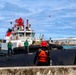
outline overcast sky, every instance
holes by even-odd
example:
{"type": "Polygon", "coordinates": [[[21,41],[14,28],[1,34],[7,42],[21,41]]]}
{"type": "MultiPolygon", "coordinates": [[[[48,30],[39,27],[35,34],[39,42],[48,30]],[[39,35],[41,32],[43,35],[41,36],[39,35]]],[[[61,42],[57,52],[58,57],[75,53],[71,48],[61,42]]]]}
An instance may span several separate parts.
{"type": "Polygon", "coordinates": [[[38,37],[41,35],[39,34],[44,34],[44,39],[49,39],[51,37],[52,39],[59,38],[75,37],[76,37],[76,0],[0,0],[0,39],[3,39],[5,36],[7,29],[12,27],[14,24],[15,19],[22,17],[25,23],[26,26],[26,19],[29,19],[29,23],[30,23],[32,28],[36,33],[36,37],[38,37]],[[10,21],[14,22],[13,23],[11,26],[10,21]]]}

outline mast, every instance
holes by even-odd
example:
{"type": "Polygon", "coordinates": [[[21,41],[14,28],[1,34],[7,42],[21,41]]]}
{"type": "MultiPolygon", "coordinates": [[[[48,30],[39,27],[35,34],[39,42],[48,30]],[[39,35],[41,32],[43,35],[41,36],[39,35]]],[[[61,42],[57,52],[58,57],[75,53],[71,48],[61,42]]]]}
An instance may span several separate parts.
{"type": "Polygon", "coordinates": [[[29,27],[29,23],[27,18],[26,23],[26,27],[29,27]]]}
{"type": "Polygon", "coordinates": [[[29,20],[27,18],[26,23],[26,30],[29,30],[29,21],[28,23],[29,20]]]}

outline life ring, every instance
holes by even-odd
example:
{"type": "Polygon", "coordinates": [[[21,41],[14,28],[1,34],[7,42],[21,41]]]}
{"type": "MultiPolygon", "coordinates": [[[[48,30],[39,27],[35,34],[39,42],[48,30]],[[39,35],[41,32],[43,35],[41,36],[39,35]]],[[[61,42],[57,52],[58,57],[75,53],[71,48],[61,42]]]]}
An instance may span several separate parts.
{"type": "Polygon", "coordinates": [[[18,36],[16,36],[16,40],[18,40],[18,36]]]}

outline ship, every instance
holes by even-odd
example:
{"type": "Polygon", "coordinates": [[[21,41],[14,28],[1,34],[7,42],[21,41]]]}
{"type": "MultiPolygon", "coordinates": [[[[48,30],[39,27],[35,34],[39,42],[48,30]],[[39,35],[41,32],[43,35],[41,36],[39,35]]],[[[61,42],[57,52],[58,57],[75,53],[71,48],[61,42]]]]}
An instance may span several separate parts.
{"type": "MultiPolygon", "coordinates": [[[[24,20],[21,18],[17,19],[16,18],[14,26],[10,29],[9,27],[8,29],[5,36],[5,42],[2,43],[2,50],[9,50],[7,48],[7,44],[10,40],[12,42],[13,46],[12,48],[21,47],[25,46],[24,45],[24,43],[27,39],[30,46],[31,45],[35,42],[33,41],[36,41],[35,33],[34,30],[31,29],[31,24],[29,24],[29,20],[27,18],[26,23],[26,27],[24,24],[24,20]]],[[[11,24],[13,23],[11,22],[10,22],[11,24]]],[[[39,40],[38,39],[38,41],[39,41],[39,40]]]]}

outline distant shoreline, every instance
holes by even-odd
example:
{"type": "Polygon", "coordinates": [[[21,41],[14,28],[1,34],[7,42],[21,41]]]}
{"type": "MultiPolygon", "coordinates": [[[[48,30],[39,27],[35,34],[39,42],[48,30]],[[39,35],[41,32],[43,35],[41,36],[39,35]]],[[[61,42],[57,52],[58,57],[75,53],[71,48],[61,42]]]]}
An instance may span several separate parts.
{"type": "Polygon", "coordinates": [[[76,44],[63,44],[61,45],[68,46],[76,46],[76,44]]]}

